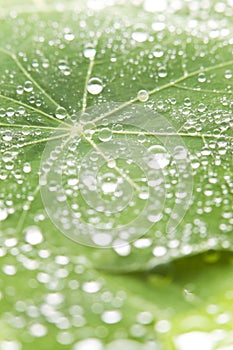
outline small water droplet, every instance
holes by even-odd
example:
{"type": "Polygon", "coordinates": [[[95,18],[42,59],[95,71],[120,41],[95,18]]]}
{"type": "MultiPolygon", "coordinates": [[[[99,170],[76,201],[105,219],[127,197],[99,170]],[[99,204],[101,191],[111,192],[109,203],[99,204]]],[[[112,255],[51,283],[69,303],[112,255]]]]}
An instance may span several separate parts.
{"type": "Polygon", "coordinates": [[[232,78],[232,71],[230,70],[226,70],[225,73],[225,75],[224,75],[226,79],[228,79],[232,78]]]}
{"type": "Polygon", "coordinates": [[[87,90],[90,94],[95,95],[96,95],[100,94],[103,90],[103,83],[101,79],[95,77],[90,79],[87,86],[87,90]]]}

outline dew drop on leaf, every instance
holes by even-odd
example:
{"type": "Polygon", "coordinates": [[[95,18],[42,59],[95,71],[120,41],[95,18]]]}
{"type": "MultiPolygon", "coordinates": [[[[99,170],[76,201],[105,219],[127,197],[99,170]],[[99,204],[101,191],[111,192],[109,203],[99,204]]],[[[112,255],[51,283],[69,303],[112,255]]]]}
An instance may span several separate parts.
{"type": "Polygon", "coordinates": [[[95,95],[96,95],[100,94],[103,90],[103,83],[101,79],[94,77],[92,78],[88,81],[87,90],[90,94],[95,95]]]}
{"type": "Polygon", "coordinates": [[[42,243],[44,239],[44,238],[40,230],[37,226],[31,226],[27,228],[25,234],[25,238],[26,242],[32,245],[36,245],[42,243]]]}
{"type": "Polygon", "coordinates": [[[167,75],[168,74],[166,68],[164,67],[159,67],[158,72],[158,76],[161,78],[165,78],[167,75]]]}
{"type": "Polygon", "coordinates": [[[159,58],[163,56],[164,54],[164,52],[161,46],[160,45],[156,45],[154,48],[153,53],[154,57],[159,58]]]}
{"type": "Polygon", "coordinates": [[[117,310],[109,310],[111,311],[106,311],[102,314],[101,318],[103,321],[104,322],[108,324],[114,324],[120,322],[120,321],[122,317],[121,312],[117,310]]]}
{"type": "Polygon", "coordinates": [[[100,132],[98,136],[100,141],[105,142],[107,142],[111,140],[112,136],[112,131],[108,128],[103,128],[100,132]]]}
{"type": "Polygon", "coordinates": [[[33,90],[33,86],[31,81],[26,81],[24,84],[24,91],[27,92],[32,92],[33,90]]]}
{"type": "Polygon", "coordinates": [[[170,157],[170,155],[165,148],[165,147],[158,145],[154,145],[148,148],[148,158],[146,159],[150,168],[155,169],[162,169],[166,167],[170,162],[171,155],[170,157]]]}
{"type": "Polygon", "coordinates": [[[139,43],[141,43],[145,42],[148,38],[149,35],[148,34],[146,30],[146,27],[142,24],[140,24],[135,27],[135,31],[132,34],[132,39],[139,43]]]}
{"type": "Polygon", "coordinates": [[[90,338],[83,340],[79,342],[74,345],[73,350],[104,350],[104,348],[101,341],[97,339],[93,338],[90,338]]]}
{"type": "Polygon", "coordinates": [[[56,110],[55,114],[56,118],[61,120],[65,118],[67,114],[66,110],[63,107],[59,106],[56,110]]]}
{"type": "Polygon", "coordinates": [[[89,59],[92,60],[93,60],[96,54],[96,49],[90,44],[88,44],[85,48],[83,53],[84,57],[89,59]]]}
{"type": "Polygon", "coordinates": [[[0,208],[0,221],[4,221],[8,216],[8,214],[7,209],[3,208],[0,208]]]}
{"type": "Polygon", "coordinates": [[[148,91],[144,90],[139,90],[141,91],[138,91],[137,97],[139,101],[144,102],[146,102],[149,98],[149,96],[148,91]]]}

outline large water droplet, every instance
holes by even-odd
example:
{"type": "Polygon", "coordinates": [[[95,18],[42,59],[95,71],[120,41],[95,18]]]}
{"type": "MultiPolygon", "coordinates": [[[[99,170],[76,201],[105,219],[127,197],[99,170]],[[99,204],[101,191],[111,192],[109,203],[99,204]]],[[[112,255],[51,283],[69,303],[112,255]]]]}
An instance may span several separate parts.
{"type": "Polygon", "coordinates": [[[60,120],[65,118],[67,114],[66,109],[60,106],[59,106],[56,110],[55,114],[56,118],[60,119],[60,120]]]}
{"type": "Polygon", "coordinates": [[[93,77],[95,78],[91,78],[88,83],[87,88],[88,92],[93,95],[97,95],[101,93],[103,89],[103,83],[101,79],[97,78],[93,77]]]}
{"type": "Polygon", "coordinates": [[[101,317],[104,322],[108,324],[113,324],[117,323],[121,320],[122,316],[120,311],[116,310],[112,310],[110,311],[105,311],[102,315],[102,317],[101,317]]]}
{"type": "Polygon", "coordinates": [[[147,40],[149,35],[148,34],[144,25],[142,24],[137,26],[136,26],[135,30],[132,34],[132,39],[136,41],[137,42],[141,43],[146,41],[147,40]]]}
{"type": "Polygon", "coordinates": [[[103,128],[100,132],[98,136],[99,140],[103,142],[105,142],[110,141],[112,137],[112,133],[110,129],[108,128],[103,128]]]}
{"type": "Polygon", "coordinates": [[[149,155],[147,159],[149,167],[153,169],[162,169],[166,167],[170,162],[170,155],[164,147],[159,145],[154,145],[148,148],[149,155]]]}
{"type": "Polygon", "coordinates": [[[96,54],[96,49],[90,44],[88,44],[85,48],[83,52],[83,54],[85,58],[90,58],[88,59],[93,60],[96,54]]]}
{"type": "Polygon", "coordinates": [[[154,48],[153,53],[154,57],[159,58],[163,56],[164,54],[164,52],[161,46],[160,45],[156,45],[154,48]]]}
{"type": "Polygon", "coordinates": [[[144,102],[146,102],[149,98],[149,96],[148,91],[144,90],[139,90],[141,91],[138,91],[137,97],[139,101],[144,102]]]}
{"type": "Polygon", "coordinates": [[[36,245],[42,243],[44,238],[41,232],[37,226],[31,226],[26,229],[25,239],[26,241],[27,242],[32,245],[36,245]]]}

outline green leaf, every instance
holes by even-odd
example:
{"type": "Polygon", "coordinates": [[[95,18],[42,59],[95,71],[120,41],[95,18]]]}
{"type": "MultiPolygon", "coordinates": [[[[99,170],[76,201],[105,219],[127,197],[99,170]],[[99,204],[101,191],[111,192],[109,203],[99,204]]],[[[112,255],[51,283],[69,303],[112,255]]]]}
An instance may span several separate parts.
{"type": "MultiPolygon", "coordinates": [[[[231,3],[214,2],[206,7],[193,1],[160,5],[147,0],[124,4],[106,5],[104,1],[90,1],[85,5],[80,1],[57,4],[53,1],[14,2],[2,5],[0,43],[0,144],[1,148],[0,221],[2,268],[2,328],[3,350],[8,346],[18,350],[18,345],[6,341],[18,341],[25,350],[33,345],[37,348],[67,348],[83,339],[96,338],[83,345],[102,350],[101,344],[110,344],[106,349],[126,348],[155,349],[184,349],[194,336],[206,343],[206,349],[231,344],[231,253],[204,253],[210,250],[232,250],[232,71],[231,3]]],[[[83,349],[79,343],[74,350],[83,349]]]]}

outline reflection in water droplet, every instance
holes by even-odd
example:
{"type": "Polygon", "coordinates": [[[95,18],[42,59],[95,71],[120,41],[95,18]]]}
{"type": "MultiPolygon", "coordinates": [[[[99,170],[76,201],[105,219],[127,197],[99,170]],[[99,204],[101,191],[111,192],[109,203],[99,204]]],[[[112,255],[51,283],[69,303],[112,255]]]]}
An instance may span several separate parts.
{"type": "Polygon", "coordinates": [[[144,102],[146,102],[149,98],[149,96],[148,91],[144,90],[139,90],[141,91],[138,91],[137,97],[139,101],[144,102]]]}
{"type": "Polygon", "coordinates": [[[88,83],[87,87],[87,91],[91,94],[93,95],[97,95],[101,93],[103,90],[103,83],[101,79],[97,78],[91,78],[88,83]]]}

